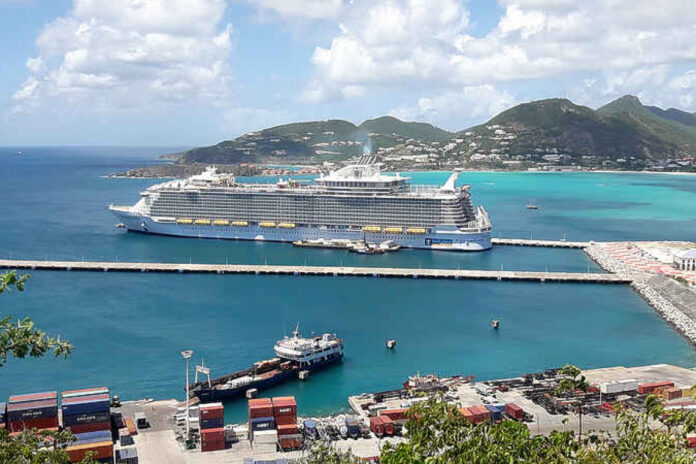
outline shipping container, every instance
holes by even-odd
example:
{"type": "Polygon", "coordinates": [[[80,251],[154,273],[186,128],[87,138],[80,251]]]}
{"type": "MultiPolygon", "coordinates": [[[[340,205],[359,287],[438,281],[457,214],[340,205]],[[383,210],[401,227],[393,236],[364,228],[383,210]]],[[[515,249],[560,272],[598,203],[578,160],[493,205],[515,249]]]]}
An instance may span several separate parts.
{"type": "Polygon", "coordinates": [[[520,421],[524,419],[524,412],[522,408],[517,405],[513,403],[506,403],[506,414],[511,418],[520,421]]]}
{"type": "Polygon", "coordinates": [[[224,428],[220,427],[219,428],[207,429],[201,429],[200,434],[202,440],[217,440],[224,437],[224,428]]]}
{"type": "Polygon", "coordinates": [[[66,448],[71,460],[73,463],[82,461],[86,456],[88,452],[93,452],[92,459],[113,459],[113,445],[111,441],[105,441],[98,443],[92,443],[81,445],[71,445],[66,448]]]}
{"type": "Polygon", "coordinates": [[[249,419],[257,418],[262,417],[273,417],[273,407],[272,402],[270,398],[259,398],[257,399],[249,399],[249,419]]]}
{"type": "Polygon", "coordinates": [[[0,427],[4,427],[6,423],[6,414],[7,404],[3,402],[0,402],[0,427]]]}
{"type": "Polygon", "coordinates": [[[297,406],[295,398],[296,397],[290,396],[286,397],[276,397],[272,400],[274,411],[274,416],[283,416],[290,415],[296,417],[297,413],[297,406]]]}
{"type": "Polygon", "coordinates": [[[302,438],[300,437],[298,438],[282,438],[279,440],[279,444],[282,450],[286,451],[300,449],[302,446],[302,438]]]}
{"type": "Polygon", "coordinates": [[[73,425],[90,423],[110,421],[111,417],[109,412],[91,413],[72,415],[63,415],[62,422],[64,427],[68,427],[73,425]]]}
{"type": "Polygon", "coordinates": [[[502,419],[502,413],[503,411],[497,407],[493,405],[486,405],[486,407],[489,411],[491,415],[491,419],[495,422],[500,422],[502,419]]]}
{"type": "Polygon", "coordinates": [[[115,450],[115,464],[138,464],[138,455],[136,447],[130,447],[128,448],[123,448],[115,450]]]}
{"type": "Polygon", "coordinates": [[[600,389],[601,393],[606,394],[613,394],[622,393],[630,391],[634,391],[638,389],[638,382],[634,379],[624,379],[619,381],[600,383],[600,389]]]}
{"type": "Polygon", "coordinates": [[[85,423],[72,425],[68,427],[72,433],[76,434],[79,433],[85,433],[99,431],[111,431],[111,421],[104,421],[106,422],[85,423]]]}
{"type": "Polygon", "coordinates": [[[667,388],[662,392],[663,398],[668,400],[677,399],[682,397],[682,390],[679,388],[673,387],[671,388],[667,388]]]}
{"type": "Polygon", "coordinates": [[[688,435],[687,438],[687,444],[688,448],[696,448],[696,435],[688,435]]]}
{"type": "Polygon", "coordinates": [[[220,428],[224,426],[224,418],[208,418],[206,419],[200,419],[199,423],[200,429],[211,429],[220,428]]]}
{"type": "Polygon", "coordinates": [[[274,430],[276,426],[275,421],[273,417],[258,417],[250,419],[250,430],[254,432],[262,430],[274,430]]]}
{"type": "Polygon", "coordinates": [[[297,424],[297,417],[293,415],[282,415],[280,416],[276,416],[275,418],[277,426],[278,425],[290,425],[297,424]]]}
{"type": "Polygon", "coordinates": [[[383,424],[382,420],[384,416],[376,416],[370,418],[370,430],[379,438],[383,437],[385,433],[383,424]]]}
{"type": "Polygon", "coordinates": [[[358,438],[360,434],[360,429],[358,423],[356,419],[352,417],[346,417],[344,422],[348,430],[348,433],[351,438],[358,438]]]}
{"type": "Polygon", "coordinates": [[[95,396],[82,398],[73,398],[69,400],[63,400],[61,409],[64,415],[76,415],[80,414],[110,412],[110,401],[108,395],[99,395],[95,396]]]}
{"type": "Polygon", "coordinates": [[[396,422],[400,421],[404,421],[408,420],[407,413],[409,408],[400,408],[398,409],[385,409],[380,411],[380,416],[386,416],[396,422]]]}
{"type": "Polygon", "coordinates": [[[58,417],[49,417],[45,418],[32,419],[19,421],[10,421],[7,423],[7,427],[10,432],[20,432],[26,429],[34,429],[43,430],[55,428],[59,427],[58,421],[58,417]]]}
{"type": "Polygon", "coordinates": [[[381,419],[384,430],[384,433],[389,436],[395,435],[394,434],[394,423],[390,417],[386,416],[382,416],[381,419]]]}
{"type": "Polygon", "coordinates": [[[299,432],[298,428],[296,423],[294,424],[277,424],[277,431],[279,436],[286,435],[298,434],[299,432]]]}
{"type": "Polygon", "coordinates": [[[224,407],[222,403],[209,403],[207,404],[201,404],[199,408],[199,417],[202,419],[215,419],[224,418],[224,407]]]}
{"type": "Polygon", "coordinates": [[[222,442],[218,442],[204,443],[201,444],[201,452],[207,452],[220,451],[225,449],[226,448],[226,444],[224,440],[222,442]]]}
{"type": "Polygon", "coordinates": [[[57,401],[57,392],[53,391],[49,392],[34,393],[21,395],[10,396],[9,401],[10,404],[27,402],[44,401],[49,400],[53,400],[57,401]]]}
{"type": "Polygon", "coordinates": [[[15,403],[10,403],[7,408],[7,422],[53,417],[57,417],[58,413],[57,402],[56,400],[44,400],[40,401],[15,403]]]}
{"type": "Polygon", "coordinates": [[[253,436],[254,445],[258,444],[269,443],[276,444],[278,437],[276,430],[260,430],[258,431],[254,431],[253,436]]]}
{"type": "Polygon", "coordinates": [[[469,408],[465,407],[459,409],[461,413],[468,422],[474,423],[475,419],[475,415],[469,408]]]}
{"type": "Polygon", "coordinates": [[[109,387],[94,387],[96,388],[91,388],[75,390],[63,391],[60,396],[64,399],[76,397],[96,395],[103,394],[109,394],[109,387]]]}
{"type": "Polygon", "coordinates": [[[475,415],[476,413],[476,418],[479,423],[491,419],[491,413],[489,409],[482,405],[477,405],[471,408],[470,408],[475,415]]]}
{"type": "Polygon", "coordinates": [[[644,394],[649,394],[653,393],[658,389],[671,388],[675,386],[674,382],[668,381],[663,381],[659,382],[645,383],[638,386],[639,393],[644,394]]]}

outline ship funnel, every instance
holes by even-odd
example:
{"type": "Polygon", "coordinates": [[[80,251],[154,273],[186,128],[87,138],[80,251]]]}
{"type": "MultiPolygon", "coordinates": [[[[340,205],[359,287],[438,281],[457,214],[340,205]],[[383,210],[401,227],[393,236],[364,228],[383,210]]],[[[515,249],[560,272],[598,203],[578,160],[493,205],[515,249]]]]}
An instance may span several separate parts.
{"type": "Polygon", "coordinates": [[[446,182],[440,187],[440,190],[444,192],[449,192],[454,193],[456,183],[459,177],[460,173],[459,171],[454,171],[450,176],[446,182]]]}

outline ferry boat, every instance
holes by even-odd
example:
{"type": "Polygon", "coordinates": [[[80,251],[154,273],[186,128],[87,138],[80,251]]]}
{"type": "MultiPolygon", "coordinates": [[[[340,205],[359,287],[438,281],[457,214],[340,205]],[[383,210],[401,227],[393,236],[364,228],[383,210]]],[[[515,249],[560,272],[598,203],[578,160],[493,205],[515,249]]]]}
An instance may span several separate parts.
{"type": "Polygon", "coordinates": [[[256,362],[249,368],[217,378],[192,383],[189,387],[189,396],[198,398],[203,402],[228,400],[244,394],[251,389],[262,390],[300,376],[300,372],[312,372],[343,360],[343,341],[334,334],[326,333],[320,336],[309,338],[301,337],[298,326],[291,337],[287,336],[275,343],[274,350],[277,357],[267,360],[256,362]]]}
{"type": "Polygon", "coordinates": [[[129,231],[135,232],[187,237],[292,242],[315,240],[365,240],[376,244],[389,240],[402,247],[460,251],[476,251],[490,249],[492,224],[484,207],[473,205],[469,185],[456,186],[460,172],[454,172],[442,186],[426,186],[410,185],[408,176],[383,174],[371,160],[361,164],[351,165],[318,177],[310,185],[281,179],[276,183],[238,183],[233,175],[217,173],[215,167],[209,167],[202,173],[186,179],[174,180],[154,185],[142,192],[140,200],[133,206],[108,206],[129,231]]]}

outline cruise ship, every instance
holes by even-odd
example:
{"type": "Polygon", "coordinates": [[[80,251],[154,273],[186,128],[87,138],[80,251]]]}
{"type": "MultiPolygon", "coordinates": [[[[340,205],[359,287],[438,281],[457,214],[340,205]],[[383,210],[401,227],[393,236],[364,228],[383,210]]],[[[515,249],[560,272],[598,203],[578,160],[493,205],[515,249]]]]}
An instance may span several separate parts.
{"type": "Polygon", "coordinates": [[[342,360],[343,356],[343,341],[334,334],[326,333],[320,336],[308,338],[300,336],[299,324],[291,337],[287,336],[275,343],[274,350],[277,357],[267,360],[256,362],[250,368],[223,376],[218,378],[195,382],[189,386],[189,393],[191,397],[198,397],[202,402],[227,400],[244,394],[251,389],[259,390],[271,387],[295,377],[303,378],[306,374],[326,367],[342,360]]]}
{"type": "Polygon", "coordinates": [[[126,229],[135,232],[187,237],[288,242],[303,240],[363,240],[377,243],[392,241],[401,247],[464,251],[479,251],[491,248],[491,223],[485,209],[472,203],[469,185],[456,186],[459,172],[454,172],[442,186],[410,185],[409,178],[398,174],[383,174],[373,162],[347,166],[316,178],[312,184],[280,179],[277,183],[238,183],[233,175],[217,173],[214,167],[209,167],[202,173],[185,179],[169,181],[152,186],[141,192],[141,199],[133,206],[108,206],[126,229]]]}

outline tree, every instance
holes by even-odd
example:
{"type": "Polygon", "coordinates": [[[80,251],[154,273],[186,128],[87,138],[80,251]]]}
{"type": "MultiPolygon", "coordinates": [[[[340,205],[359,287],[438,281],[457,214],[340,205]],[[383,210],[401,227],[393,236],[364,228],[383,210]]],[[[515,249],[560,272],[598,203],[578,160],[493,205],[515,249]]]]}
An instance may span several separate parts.
{"type": "MultiPolygon", "coordinates": [[[[562,377],[555,391],[556,395],[563,394],[581,392],[586,393],[590,387],[589,383],[578,366],[566,364],[560,371],[559,373],[562,377]]],[[[582,416],[583,412],[582,408],[582,404],[580,401],[576,409],[578,413],[579,424],[578,425],[578,436],[580,440],[582,437],[582,416]]]]}
{"type": "Polygon", "coordinates": [[[299,461],[302,464],[357,464],[358,461],[354,455],[349,451],[342,451],[337,449],[328,441],[317,441],[299,461]]]}
{"type": "MultiPolygon", "coordinates": [[[[70,462],[68,453],[61,448],[75,440],[68,430],[46,431],[26,430],[12,438],[7,430],[0,428],[0,462],[18,464],[66,464],[70,462]]],[[[27,357],[41,357],[50,351],[57,357],[66,357],[72,352],[72,344],[57,337],[51,337],[39,328],[28,318],[21,319],[15,325],[11,315],[0,318],[0,368],[6,363],[8,356],[21,359],[27,357]]],[[[28,275],[18,276],[15,271],[0,275],[0,295],[12,290],[23,291],[28,275]]],[[[89,457],[83,463],[93,462],[89,457]]]]}

